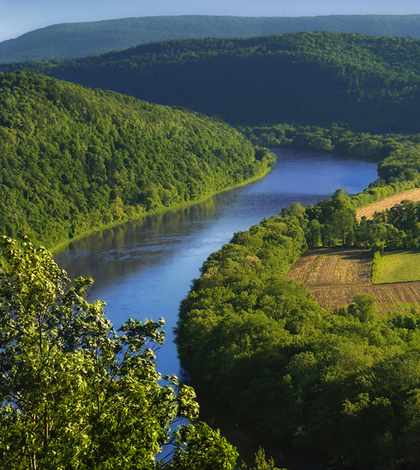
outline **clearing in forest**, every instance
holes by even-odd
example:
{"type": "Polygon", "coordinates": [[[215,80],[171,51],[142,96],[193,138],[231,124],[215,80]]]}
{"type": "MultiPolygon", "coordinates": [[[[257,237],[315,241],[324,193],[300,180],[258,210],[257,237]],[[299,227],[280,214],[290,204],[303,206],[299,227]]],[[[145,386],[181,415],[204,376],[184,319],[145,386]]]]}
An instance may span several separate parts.
{"type": "Polygon", "coordinates": [[[312,295],[316,297],[320,305],[329,311],[333,310],[352,301],[353,297],[359,293],[365,293],[375,296],[379,313],[386,313],[390,311],[409,311],[412,305],[420,308],[420,282],[406,282],[390,284],[371,285],[371,266],[372,258],[369,250],[332,248],[334,249],[320,249],[310,250],[303,255],[288,272],[286,278],[306,285],[312,295]]]}
{"type": "Polygon", "coordinates": [[[420,281],[420,252],[402,251],[404,252],[394,252],[386,253],[377,263],[376,271],[372,280],[373,284],[380,284],[401,282],[420,281]]]}
{"type": "Polygon", "coordinates": [[[357,209],[356,215],[359,222],[364,215],[368,219],[372,218],[373,214],[376,212],[380,212],[384,210],[389,209],[394,206],[400,203],[404,200],[415,201],[420,201],[420,188],[407,191],[370,204],[364,207],[357,209]]]}

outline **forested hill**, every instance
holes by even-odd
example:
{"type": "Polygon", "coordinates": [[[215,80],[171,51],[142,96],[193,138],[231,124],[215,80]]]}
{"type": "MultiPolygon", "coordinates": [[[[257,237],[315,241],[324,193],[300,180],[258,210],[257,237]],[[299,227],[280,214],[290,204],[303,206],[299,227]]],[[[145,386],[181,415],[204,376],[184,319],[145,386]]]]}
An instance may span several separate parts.
{"type": "Polygon", "coordinates": [[[3,70],[29,69],[59,78],[80,83],[87,86],[113,90],[155,103],[186,107],[207,115],[217,115],[232,124],[255,124],[274,122],[294,122],[327,126],[333,123],[347,124],[358,130],[380,132],[418,132],[420,124],[420,41],[408,38],[392,38],[343,33],[319,32],[307,32],[246,39],[212,39],[173,41],[143,45],[129,50],[76,60],[18,64],[3,66],[3,70]]]}
{"type": "Polygon", "coordinates": [[[370,34],[381,36],[391,36],[420,38],[420,15],[362,15],[342,16],[292,17],[243,17],[221,16],[166,16],[129,18],[91,22],[58,24],[30,32],[17,38],[0,43],[0,63],[76,58],[122,50],[145,43],[179,39],[206,38],[253,37],[293,32],[312,31],[328,31],[370,34]]]}
{"type": "Polygon", "coordinates": [[[238,132],[222,122],[185,110],[177,110],[162,106],[150,104],[111,92],[89,90],[77,85],[28,72],[16,72],[11,74],[0,74],[0,227],[0,233],[13,237],[25,232],[34,240],[52,247],[83,232],[149,212],[198,200],[266,172],[272,158],[268,151],[254,147],[238,132]]]}

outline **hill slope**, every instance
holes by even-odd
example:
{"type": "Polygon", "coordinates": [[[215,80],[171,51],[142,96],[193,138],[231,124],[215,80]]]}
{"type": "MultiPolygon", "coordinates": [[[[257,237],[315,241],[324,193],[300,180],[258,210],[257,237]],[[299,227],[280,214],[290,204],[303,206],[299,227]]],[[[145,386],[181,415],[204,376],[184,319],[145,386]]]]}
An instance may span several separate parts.
{"type": "MultiPolygon", "coordinates": [[[[212,422],[226,423],[233,432],[247,433],[270,453],[279,449],[275,466],[288,468],[383,469],[417,469],[420,465],[418,438],[420,359],[420,321],[418,285],[402,294],[403,286],[369,289],[371,255],[366,248],[376,242],[380,230],[392,232],[405,244],[413,232],[420,204],[406,206],[373,223],[357,225],[351,199],[338,189],[331,198],[305,208],[296,203],[283,209],[280,215],[266,220],[244,232],[236,233],[230,242],[208,258],[201,268],[201,277],[193,282],[190,293],[181,303],[176,335],[179,356],[196,390],[203,411],[212,422]],[[290,267],[310,245],[325,255],[301,267],[303,276],[290,276],[318,283],[317,290],[329,282],[343,290],[343,305],[333,311],[325,311],[301,284],[284,278],[290,267]],[[356,238],[347,238],[345,254],[343,248],[343,215],[356,238]],[[373,293],[381,293],[380,303],[386,304],[387,315],[377,315],[373,293]],[[355,240],[364,250],[353,250],[355,240]],[[341,256],[330,248],[340,246],[341,256]],[[358,269],[358,277],[349,275],[358,269]],[[403,300],[417,304],[401,304],[403,300]]],[[[389,236],[385,249],[394,249],[389,236]]],[[[327,297],[333,297],[337,292],[328,292],[327,297]]]]}
{"type": "Polygon", "coordinates": [[[418,132],[420,125],[420,41],[407,38],[389,38],[343,33],[320,32],[316,33],[307,32],[246,39],[210,39],[175,41],[143,45],[133,49],[83,59],[44,63],[31,63],[3,66],[4,70],[28,69],[88,86],[113,90],[155,103],[186,107],[208,115],[216,115],[233,124],[255,124],[263,122],[297,122],[328,126],[332,123],[345,123],[365,131],[385,132],[394,131],[418,132]]]}
{"type": "Polygon", "coordinates": [[[286,17],[242,17],[220,16],[168,16],[129,18],[93,22],[58,24],[30,32],[17,38],[0,43],[0,63],[35,61],[86,57],[90,55],[122,50],[146,43],[177,39],[205,38],[252,37],[304,31],[329,31],[371,34],[381,36],[392,36],[420,38],[420,15],[355,15],[350,16],[286,17]]]}
{"type": "Polygon", "coordinates": [[[26,72],[0,75],[0,233],[13,237],[23,232],[30,235],[33,240],[53,246],[86,231],[131,217],[201,199],[264,173],[271,158],[266,150],[255,148],[239,133],[225,124],[194,113],[146,103],[110,92],[86,90],[81,86],[26,72]]]}

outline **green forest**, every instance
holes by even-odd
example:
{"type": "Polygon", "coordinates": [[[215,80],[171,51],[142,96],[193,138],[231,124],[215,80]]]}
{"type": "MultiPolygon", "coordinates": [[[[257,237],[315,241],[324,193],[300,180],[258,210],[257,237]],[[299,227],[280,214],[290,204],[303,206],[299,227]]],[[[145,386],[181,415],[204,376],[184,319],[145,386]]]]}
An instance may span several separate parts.
{"type": "Polygon", "coordinates": [[[0,42],[0,63],[5,63],[78,58],[126,49],[146,43],[179,39],[212,38],[253,37],[304,31],[330,31],[369,34],[380,36],[388,36],[420,38],[420,15],[352,15],[305,17],[257,17],[181,15],[177,16],[167,16],[128,18],[90,22],[58,24],[35,30],[14,39],[0,42]]]}
{"type": "Polygon", "coordinates": [[[339,246],[355,246],[369,249],[379,257],[384,250],[418,249],[420,245],[419,203],[407,201],[370,220],[357,221],[353,202],[343,190],[337,190],[331,198],[305,208],[296,203],[282,210],[280,215],[266,220],[244,232],[236,233],[230,243],[209,257],[201,269],[201,277],[194,281],[189,295],[181,304],[176,340],[181,360],[187,369],[207,418],[232,431],[233,426],[249,433],[284,465],[296,467],[383,469],[418,468],[419,463],[420,375],[420,311],[413,307],[409,313],[393,313],[383,316],[376,315],[375,298],[368,294],[356,294],[350,303],[331,313],[320,307],[304,286],[283,278],[291,266],[308,248],[339,246]]]}
{"type": "Polygon", "coordinates": [[[266,150],[254,147],[237,131],[218,120],[209,118],[187,110],[179,110],[138,101],[133,98],[99,90],[92,91],[76,85],[33,73],[16,72],[0,75],[0,146],[1,152],[0,233],[12,237],[27,234],[35,242],[44,244],[50,248],[88,231],[149,213],[204,199],[221,190],[241,184],[267,172],[275,158],[266,150]]]}
{"type": "Polygon", "coordinates": [[[306,32],[254,38],[234,39],[210,39],[175,41],[147,44],[123,51],[73,60],[3,65],[1,70],[8,71],[19,69],[30,70],[94,88],[109,89],[154,103],[185,107],[210,116],[218,116],[233,125],[279,124],[284,122],[317,125],[329,127],[333,124],[346,125],[355,130],[379,133],[417,133],[419,126],[419,102],[420,41],[410,38],[380,37],[357,34],[324,32],[306,32]]]}
{"type": "Polygon", "coordinates": [[[14,470],[69,470],[141,468],[147,470],[232,470],[241,464],[237,451],[216,427],[242,433],[260,445],[253,470],[275,470],[278,465],[290,468],[415,469],[420,467],[420,311],[413,306],[405,313],[376,314],[375,297],[359,293],[345,305],[331,312],[322,308],[303,285],[284,279],[289,269],[307,250],[325,247],[357,247],[370,252],[374,260],[393,250],[420,250],[420,203],[405,201],[369,219],[356,219],[356,208],[420,186],[420,40],[325,32],[307,32],[245,39],[196,39],[147,44],[123,51],[75,60],[4,65],[0,74],[0,230],[3,262],[0,268],[0,466],[14,470]],[[265,147],[297,148],[371,160],[378,163],[378,179],[361,193],[352,197],[339,187],[330,198],[305,207],[295,202],[278,215],[233,236],[232,241],[208,257],[180,308],[175,338],[180,358],[189,375],[190,385],[180,385],[176,376],[162,376],[156,369],[156,351],[164,342],[164,321],[129,319],[116,332],[104,313],[104,301],[87,302],[93,280],[80,278],[72,281],[55,263],[49,250],[71,239],[112,224],[204,200],[214,194],[264,176],[274,163],[274,155],[265,147]]]}

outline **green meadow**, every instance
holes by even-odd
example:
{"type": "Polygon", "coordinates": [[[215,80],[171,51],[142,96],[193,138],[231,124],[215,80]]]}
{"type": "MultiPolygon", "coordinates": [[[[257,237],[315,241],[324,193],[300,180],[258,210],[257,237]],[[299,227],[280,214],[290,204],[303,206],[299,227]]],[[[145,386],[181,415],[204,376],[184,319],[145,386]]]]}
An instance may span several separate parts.
{"type": "Polygon", "coordinates": [[[418,281],[420,280],[420,252],[405,251],[403,252],[398,252],[386,253],[377,265],[376,271],[372,280],[373,284],[381,284],[401,282],[418,281]]]}

